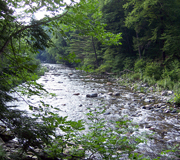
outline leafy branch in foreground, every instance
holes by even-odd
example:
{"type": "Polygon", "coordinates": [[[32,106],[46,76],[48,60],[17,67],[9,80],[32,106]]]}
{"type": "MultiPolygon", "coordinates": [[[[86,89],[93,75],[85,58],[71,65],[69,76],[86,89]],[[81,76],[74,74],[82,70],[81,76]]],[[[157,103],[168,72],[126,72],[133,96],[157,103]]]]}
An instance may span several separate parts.
{"type": "Polygon", "coordinates": [[[137,128],[131,121],[124,117],[119,118],[119,120],[115,121],[109,121],[106,119],[101,117],[102,113],[106,110],[101,111],[98,107],[93,114],[91,111],[87,114],[90,121],[90,123],[88,123],[89,128],[89,132],[88,133],[83,135],[82,138],[80,135],[80,142],[82,146],[86,151],[87,155],[89,159],[93,159],[93,157],[98,157],[102,159],[118,159],[121,157],[128,157],[135,150],[137,145],[143,141],[141,138],[137,137],[132,134],[137,128]]]}
{"type": "Polygon", "coordinates": [[[64,159],[76,158],[81,159],[84,157],[88,159],[92,159],[96,158],[101,159],[118,159],[121,157],[126,157],[126,158],[135,156],[138,157],[137,154],[134,154],[134,151],[139,143],[144,142],[141,136],[141,138],[132,134],[136,129],[137,131],[137,126],[132,124],[132,122],[125,118],[121,118],[117,121],[111,122],[102,118],[100,118],[102,113],[104,113],[104,110],[98,111],[98,107],[93,114],[91,111],[87,114],[88,120],[87,124],[88,130],[83,133],[75,132],[75,128],[76,129],[80,130],[82,126],[82,121],[74,122],[70,121],[68,123],[73,129],[73,130],[68,126],[63,129],[66,133],[62,135],[56,137],[52,145],[48,146],[46,150],[50,157],[56,157],[60,158],[65,157],[64,159]]]}

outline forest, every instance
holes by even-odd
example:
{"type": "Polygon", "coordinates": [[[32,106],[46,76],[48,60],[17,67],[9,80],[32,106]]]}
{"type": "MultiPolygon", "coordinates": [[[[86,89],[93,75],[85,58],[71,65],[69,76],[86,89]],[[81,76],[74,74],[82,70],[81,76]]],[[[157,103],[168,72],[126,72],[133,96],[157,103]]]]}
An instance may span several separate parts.
{"type": "Polygon", "coordinates": [[[105,24],[104,29],[108,32],[115,34],[120,34],[121,36],[117,42],[112,44],[100,41],[96,35],[84,35],[85,30],[79,29],[73,30],[63,33],[66,35],[61,35],[61,29],[57,28],[54,34],[49,34],[54,45],[54,46],[38,51],[40,52],[37,57],[43,61],[53,63],[63,63],[67,65],[91,72],[100,73],[114,73],[118,75],[123,71],[127,69],[135,73],[130,77],[134,80],[143,80],[151,84],[151,85],[156,83],[161,87],[167,89],[174,90],[178,93],[180,73],[179,66],[179,44],[178,46],[179,38],[179,11],[178,13],[179,2],[175,0],[171,1],[154,1],[144,0],[140,1],[132,0],[112,0],[110,1],[100,1],[98,5],[99,5],[101,16],[93,19],[93,23],[98,22],[105,24]]]}
{"type": "MultiPolygon", "coordinates": [[[[130,83],[138,82],[142,82],[152,86],[155,85],[164,90],[171,90],[176,94],[172,102],[179,106],[180,102],[180,47],[179,43],[180,37],[180,1],[176,0],[84,0],[77,1],[71,0],[69,4],[64,0],[44,0],[40,1],[36,0],[0,0],[0,105],[0,159],[27,159],[27,152],[31,152],[39,159],[81,159],[85,154],[86,150],[100,154],[103,159],[113,159],[112,155],[116,154],[116,159],[123,156],[124,154],[128,154],[130,159],[145,159],[144,157],[133,152],[137,144],[142,142],[141,138],[133,137],[137,143],[131,144],[127,138],[118,136],[127,132],[126,127],[131,123],[128,119],[123,119],[115,124],[121,128],[113,134],[111,127],[104,132],[103,128],[106,121],[100,120],[91,127],[93,134],[88,134],[79,138],[75,132],[84,130],[84,122],[80,121],[68,121],[67,119],[49,111],[48,107],[54,108],[49,104],[41,103],[40,108],[34,116],[30,118],[23,111],[15,110],[16,106],[8,106],[7,103],[18,100],[9,93],[19,93],[29,97],[33,95],[41,96],[44,94],[54,95],[46,91],[41,84],[39,84],[35,81],[48,69],[41,67],[41,63],[58,63],[94,74],[111,74],[116,77],[121,76],[130,83]],[[4,125],[14,134],[7,136],[11,139],[15,136],[22,147],[16,154],[8,155],[3,151],[3,146],[1,141],[8,141],[6,136],[3,140],[2,132],[4,125]],[[42,19],[38,20],[34,13],[44,10],[48,13],[42,19]],[[66,133],[63,137],[56,134],[57,127],[66,133]],[[96,140],[90,142],[89,137],[96,137],[96,140]],[[66,154],[63,152],[71,147],[71,151],[66,154]],[[107,148],[103,145],[108,138],[107,148]],[[119,144],[121,147],[121,153],[117,152],[119,149],[119,144]],[[42,119],[42,123],[37,122],[39,118],[42,119]],[[85,148],[79,149],[80,145],[85,148]],[[20,84],[22,85],[17,89],[20,84]]],[[[89,114],[89,119],[93,121],[97,116],[89,114]]],[[[34,106],[29,105],[29,109],[32,110],[34,106]]]]}

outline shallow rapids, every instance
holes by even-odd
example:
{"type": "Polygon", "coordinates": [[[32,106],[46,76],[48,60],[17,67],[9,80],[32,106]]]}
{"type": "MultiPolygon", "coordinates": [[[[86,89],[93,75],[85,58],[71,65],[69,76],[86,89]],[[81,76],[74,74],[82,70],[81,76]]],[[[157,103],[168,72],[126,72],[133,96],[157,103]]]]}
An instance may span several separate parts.
{"type": "MultiPolygon", "coordinates": [[[[109,119],[115,120],[119,118],[123,115],[128,115],[130,119],[139,124],[140,128],[140,132],[155,133],[152,140],[148,140],[147,144],[139,144],[137,152],[153,158],[157,157],[163,149],[168,149],[168,145],[169,146],[180,143],[180,123],[179,117],[177,113],[163,113],[159,111],[144,109],[143,106],[144,105],[139,94],[133,92],[129,89],[123,86],[120,86],[117,81],[110,80],[108,77],[94,76],[84,72],[71,69],[62,65],[58,64],[43,64],[50,68],[50,71],[48,72],[38,80],[38,83],[43,84],[45,89],[51,93],[54,93],[58,96],[54,97],[44,98],[45,103],[49,104],[60,109],[58,113],[61,116],[68,116],[68,119],[74,120],[85,119],[86,117],[87,108],[90,108],[92,110],[97,107],[105,106],[106,112],[102,115],[109,119]],[[87,94],[92,94],[97,92],[98,96],[93,98],[86,97],[87,94]],[[109,93],[120,93],[115,96],[109,93]]],[[[28,110],[28,105],[21,99],[17,104],[19,109],[24,110],[28,110]]],[[[27,99],[28,103],[34,104],[38,104],[40,100],[37,96],[33,96],[29,99],[27,99]]],[[[158,100],[154,97],[154,102],[158,100]]],[[[28,111],[31,115],[32,111],[28,111]]],[[[161,159],[166,159],[162,157],[161,159]]]]}

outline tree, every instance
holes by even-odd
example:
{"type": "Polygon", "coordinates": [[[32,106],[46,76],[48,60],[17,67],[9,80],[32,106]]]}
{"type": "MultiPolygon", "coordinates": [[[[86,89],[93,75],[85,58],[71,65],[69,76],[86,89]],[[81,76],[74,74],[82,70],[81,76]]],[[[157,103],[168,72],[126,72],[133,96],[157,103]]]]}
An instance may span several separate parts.
{"type": "Polygon", "coordinates": [[[136,58],[136,54],[133,50],[133,43],[132,38],[135,34],[135,33],[133,29],[128,29],[125,25],[124,23],[125,19],[125,11],[123,7],[125,1],[111,0],[113,1],[108,1],[101,7],[102,9],[102,13],[103,15],[101,21],[108,25],[104,28],[106,28],[106,30],[115,34],[122,33],[122,39],[121,41],[122,45],[114,45],[106,46],[108,45],[101,46],[101,49],[103,60],[99,69],[100,70],[106,71],[111,72],[109,71],[117,72],[124,69],[125,63],[125,59],[129,57],[133,57],[133,59],[136,58]]]}
{"type": "Polygon", "coordinates": [[[173,34],[174,30],[177,34],[178,31],[176,29],[178,25],[179,27],[178,17],[179,19],[179,13],[177,8],[179,7],[179,2],[175,0],[171,1],[165,0],[151,0],[153,1],[145,0],[136,1],[138,0],[131,0],[133,1],[128,0],[126,4],[124,6],[125,10],[130,8],[131,10],[127,15],[125,23],[127,27],[132,28],[136,31],[136,35],[134,38],[134,45],[139,54],[140,58],[143,53],[143,56],[159,59],[161,59],[157,57],[157,52],[160,58],[160,55],[163,62],[164,62],[168,55],[169,56],[174,54],[170,54],[170,50],[171,49],[166,46],[173,46],[177,52],[179,50],[177,44],[175,47],[173,43],[179,38],[173,34]],[[173,37],[175,41],[171,41],[169,40],[173,37]],[[162,53],[161,55],[158,53],[162,53]]]}
{"type": "Polygon", "coordinates": [[[78,34],[79,32],[80,31],[76,31],[76,32],[71,34],[69,45],[69,49],[68,49],[70,53],[75,53],[77,57],[77,58],[81,60],[80,66],[84,68],[90,67],[91,65],[91,69],[94,69],[98,67],[98,63],[99,63],[98,59],[98,55],[97,55],[95,43],[96,43],[93,37],[89,36],[83,36],[78,34]]]}
{"type": "MultiPolygon", "coordinates": [[[[61,20],[61,28],[59,24],[57,24],[57,29],[66,36],[66,33],[70,32],[70,37],[68,38],[70,42],[66,42],[69,43],[70,47],[68,52],[77,54],[77,58],[83,59],[81,58],[85,57],[85,58],[81,64],[86,64],[83,66],[91,66],[93,69],[98,67],[99,66],[99,62],[101,59],[98,54],[99,54],[96,47],[96,42],[98,43],[102,43],[106,45],[118,45],[120,44],[119,39],[121,39],[121,33],[116,33],[114,34],[105,30],[105,24],[99,21],[102,15],[100,10],[98,8],[97,2],[96,0],[93,7],[91,1],[86,1],[86,5],[83,9],[79,6],[78,10],[74,8],[71,10],[63,17],[66,21],[64,25],[61,20]],[[78,35],[71,35],[71,32],[74,32],[78,35]],[[90,60],[88,55],[92,55],[90,60]],[[75,37],[80,37],[78,38],[72,39],[74,38],[75,37]],[[77,14],[74,15],[73,12],[77,14]],[[73,25],[71,24],[72,22],[73,20],[73,25]],[[84,45],[83,47],[82,49],[82,45],[84,45]],[[94,53],[94,58],[93,56],[94,53]]],[[[57,44],[54,48],[58,48],[57,44]]],[[[83,0],[82,3],[84,3],[83,0]]]]}

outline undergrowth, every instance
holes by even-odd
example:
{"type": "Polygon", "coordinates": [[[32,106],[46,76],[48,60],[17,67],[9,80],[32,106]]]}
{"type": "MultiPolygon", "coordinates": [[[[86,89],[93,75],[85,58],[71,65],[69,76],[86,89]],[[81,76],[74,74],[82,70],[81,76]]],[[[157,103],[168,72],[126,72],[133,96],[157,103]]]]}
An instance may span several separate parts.
{"type": "MultiPolygon", "coordinates": [[[[136,62],[134,66],[134,72],[129,73],[125,73],[120,77],[122,78],[119,83],[123,85],[125,85],[129,86],[129,85],[133,86],[134,83],[137,84],[147,83],[148,85],[154,87],[154,91],[172,90],[175,94],[174,93],[173,103],[178,104],[179,106],[180,102],[180,95],[179,97],[180,91],[180,62],[177,60],[175,60],[169,63],[162,67],[160,64],[161,63],[153,62],[145,62],[147,61],[141,59],[136,62]]],[[[138,89],[142,92],[144,92],[144,89],[142,88],[138,89]]]]}

